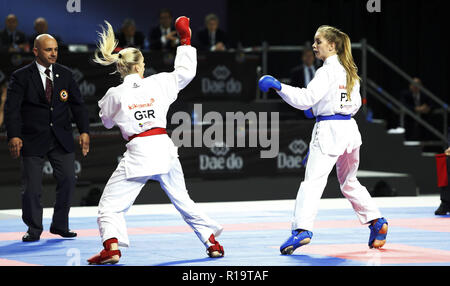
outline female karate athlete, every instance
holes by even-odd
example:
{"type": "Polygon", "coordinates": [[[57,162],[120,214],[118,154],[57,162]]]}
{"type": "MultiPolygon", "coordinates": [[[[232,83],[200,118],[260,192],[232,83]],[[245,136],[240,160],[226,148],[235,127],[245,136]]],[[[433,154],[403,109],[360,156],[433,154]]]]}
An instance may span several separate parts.
{"type": "Polygon", "coordinates": [[[107,30],[99,33],[100,39],[98,45],[102,58],[96,52],[94,61],[102,65],[115,64],[124,82],[116,87],[110,88],[98,104],[100,108],[99,115],[105,127],[109,129],[116,125],[120,128],[123,138],[128,141],[127,150],[106,185],[99,203],[98,212],[98,224],[104,248],[100,253],[87,260],[91,264],[117,263],[122,255],[118,246],[129,247],[129,240],[124,215],[131,206],[148,179],[157,180],[185,221],[194,231],[206,248],[209,256],[214,258],[224,256],[223,247],[214,239],[224,230],[220,225],[198,210],[188,194],[185,184],[183,172],[178,158],[177,149],[166,132],[166,117],[169,107],[176,99],[178,94],[195,77],[197,64],[196,49],[190,45],[191,33],[189,26],[189,18],[183,16],[176,20],[175,25],[182,44],[177,49],[173,72],[157,74],[144,78],[144,57],[138,49],[127,48],[113,54],[117,44],[111,25],[106,20],[107,30]]]}
{"type": "Polygon", "coordinates": [[[304,181],[300,185],[296,200],[296,204],[292,221],[292,234],[280,248],[281,253],[290,255],[299,247],[309,243],[313,235],[312,231],[314,220],[318,211],[319,201],[326,185],[329,174],[335,164],[341,191],[350,202],[357,216],[362,224],[369,224],[370,235],[368,244],[370,248],[380,248],[385,244],[388,227],[386,219],[382,217],[376,205],[365,187],[360,184],[356,177],[357,170],[359,165],[359,149],[362,142],[356,121],[352,118],[361,106],[360,85],[356,67],[351,52],[351,43],[347,34],[331,26],[320,26],[315,35],[313,49],[316,57],[324,61],[323,65],[316,73],[312,81],[304,88],[298,88],[283,84],[271,76],[263,76],[259,82],[260,89],[265,92],[272,87],[289,104],[297,109],[306,110],[312,108],[313,113],[316,117],[316,123],[313,129],[308,161],[307,162],[304,181]]]}

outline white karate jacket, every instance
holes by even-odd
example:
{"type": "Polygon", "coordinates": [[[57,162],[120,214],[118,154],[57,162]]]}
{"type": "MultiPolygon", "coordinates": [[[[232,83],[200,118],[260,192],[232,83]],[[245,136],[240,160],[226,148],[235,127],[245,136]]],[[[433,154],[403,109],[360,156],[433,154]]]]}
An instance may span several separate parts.
{"type": "MultiPolygon", "coordinates": [[[[327,58],[322,67],[318,69],[312,81],[304,88],[293,87],[285,84],[281,84],[282,88],[278,93],[286,102],[297,109],[306,110],[311,107],[315,116],[322,115],[324,116],[337,114],[354,115],[359,109],[361,105],[360,87],[359,83],[355,84],[350,96],[347,96],[346,87],[346,74],[345,70],[339,61],[337,54],[327,58]]],[[[314,127],[312,136],[311,143],[318,143],[322,152],[331,155],[342,155],[345,151],[349,152],[362,144],[361,136],[356,122],[353,118],[350,120],[327,120],[316,123],[314,127]]]]}
{"type": "MultiPolygon", "coordinates": [[[[105,95],[98,103],[100,110],[99,115],[105,127],[109,129],[116,125],[120,128],[123,137],[126,141],[132,135],[141,133],[154,127],[166,128],[167,113],[170,106],[177,98],[179,91],[186,87],[195,76],[197,64],[196,48],[189,46],[178,46],[174,66],[174,71],[169,73],[165,72],[150,76],[143,79],[137,74],[131,74],[125,77],[123,83],[116,87],[110,88],[105,95]]],[[[131,178],[163,174],[169,171],[173,159],[178,157],[177,149],[168,135],[163,134],[144,137],[136,137],[126,144],[127,150],[123,156],[127,178],[131,178]]]]}

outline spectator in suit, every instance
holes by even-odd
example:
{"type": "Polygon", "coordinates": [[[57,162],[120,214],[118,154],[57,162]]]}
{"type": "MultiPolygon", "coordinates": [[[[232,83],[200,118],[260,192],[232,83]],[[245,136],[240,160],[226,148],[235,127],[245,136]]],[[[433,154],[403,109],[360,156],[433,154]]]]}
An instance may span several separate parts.
{"type": "Polygon", "coordinates": [[[135,21],[132,19],[126,18],[128,19],[125,19],[122,25],[121,30],[116,36],[116,37],[118,41],[118,47],[121,49],[129,47],[134,47],[140,49],[144,48],[144,44],[145,38],[144,34],[140,31],[137,31],[135,21]]]}
{"type": "Polygon", "coordinates": [[[313,50],[308,48],[303,51],[302,56],[302,63],[291,70],[290,74],[291,82],[290,84],[297,86],[301,88],[306,88],[308,84],[313,78],[317,69],[320,67],[316,62],[313,50]]]}
{"type": "Polygon", "coordinates": [[[0,50],[5,51],[14,52],[29,51],[29,45],[28,47],[25,34],[17,29],[18,21],[17,17],[13,14],[9,14],[6,18],[5,23],[5,28],[0,33],[0,50]]]}
{"type": "MultiPolygon", "coordinates": [[[[320,67],[315,58],[313,50],[307,47],[302,54],[302,63],[290,70],[290,84],[297,86],[301,88],[306,88],[308,84],[313,78],[317,69],[320,67]]],[[[313,118],[314,116],[311,109],[304,111],[302,118],[313,118]]]]}
{"type": "Polygon", "coordinates": [[[45,156],[53,167],[53,174],[57,182],[56,191],[56,198],[50,232],[65,237],[76,237],[76,233],[69,230],[69,214],[71,198],[75,189],[74,146],[70,114],[72,114],[80,134],[78,141],[85,157],[89,151],[89,122],[88,113],[77,85],[69,68],[57,63],[58,47],[56,40],[50,35],[43,34],[36,37],[33,50],[35,61],[17,70],[12,74],[8,85],[5,109],[5,121],[9,150],[12,157],[21,159],[22,181],[23,190],[22,195],[22,218],[28,229],[22,240],[28,242],[39,240],[43,230],[42,217],[43,210],[40,200],[42,189],[42,174],[45,156]]]}
{"type": "MultiPolygon", "coordinates": [[[[43,34],[47,34],[48,32],[48,23],[46,19],[42,17],[39,17],[35,19],[34,23],[34,27],[35,33],[28,38],[28,43],[30,47],[33,47],[35,38],[40,35],[43,34]]],[[[59,36],[55,35],[53,35],[57,42],[59,51],[64,50],[64,51],[68,50],[68,47],[62,41],[59,36]]]]}
{"type": "Polygon", "coordinates": [[[179,39],[176,32],[175,28],[172,23],[173,21],[173,17],[171,11],[165,8],[160,10],[159,17],[159,25],[151,29],[149,36],[150,46],[150,50],[157,50],[170,51],[174,52],[179,43],[179,39]]]}
{"type": "Polygon", "coordinates": [[[210,51],[225,51],[227,48],[227,40],[225,32],[219,28],[219,19],[217,15],[213,14],[208,14],[205,18],[205,28],[198,33],[198,46],[199,50],[210,51]]]}
{"type": "MultiPolygon", "coordinates": [[[[431,109],[431,103],[429,99],[426,95],[421,94],[420,89],[418,86],[423,84],[419,78],[415,77],[412,84],[410,82],[409,89],[401,92],[401,100],[403,104],[413,111],[424,120],[429,120],[431,109]]],[[[417,122],[409,116],[405,116],[404,122],[405,126],[405,138],[408,140],[424,140],[427,134],[417,122]]]]}

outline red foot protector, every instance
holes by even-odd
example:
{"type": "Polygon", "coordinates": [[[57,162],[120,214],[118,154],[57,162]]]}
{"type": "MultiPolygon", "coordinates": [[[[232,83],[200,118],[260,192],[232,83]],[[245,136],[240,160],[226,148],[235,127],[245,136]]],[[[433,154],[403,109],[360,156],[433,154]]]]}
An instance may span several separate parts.
{"type": "Polygon", "coordinates": [[[448,186],[448,176],[447,163],[446,161],[447,159],[445,154],[439,154],[435,155],[436,159],[437,175],[438,187],[443,187],[448,186]]]}
{"type": "Polygon", "coordinates": [[[181,16],[176,19],[175,23],[175,27],[177,31],[180,38],[180,41],[182,45],[190,45],[191,43],[191,30],[189,26],[189,18],[185,17],[186,16],[181,16]]]}
{"type": "Polygon", "coordinates": [[[213,245],[208,248],[207,251],[208,255],[213,258],[216,257],[223,257],[224,255],[224,251],[223,247],[219,244],[219,242],[215,240],[215,238],[213,234],[212,233],[209,239],[209,242],[213,244],[213,245]],[[215,255],[212,253],[217,251],[220,255],[219,256],[215,255]]]}
{"type": "Polygon", "coordinates": [[[111,260],[114,255],[118,255],[120,259],[121,255],[121,254],[120,250],[111,250],[111,244],[114,243],[118,243],[118,241],[116,238],[112,238],[107,240],[102,244],[104,245],[104,249],[98,254],[88,259],[89,264],[101,264],[112,263],[116,263],[119,261],[111,261],[111,260]]]}

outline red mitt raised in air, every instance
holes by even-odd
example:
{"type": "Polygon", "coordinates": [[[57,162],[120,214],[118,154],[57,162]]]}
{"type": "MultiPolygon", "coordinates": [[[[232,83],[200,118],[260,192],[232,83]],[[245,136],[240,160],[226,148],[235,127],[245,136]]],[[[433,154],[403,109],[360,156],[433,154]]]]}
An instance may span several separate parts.
{"type": "Polygon", "coordinates": [[[184,16],[181,16],[176,19],[175,23],[175,27],[180,38],[180,41],[182,45],[190,45],[191,43],[191,30],[189,26],[189,18],[188,18],[184,16]]]}

